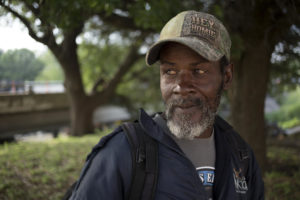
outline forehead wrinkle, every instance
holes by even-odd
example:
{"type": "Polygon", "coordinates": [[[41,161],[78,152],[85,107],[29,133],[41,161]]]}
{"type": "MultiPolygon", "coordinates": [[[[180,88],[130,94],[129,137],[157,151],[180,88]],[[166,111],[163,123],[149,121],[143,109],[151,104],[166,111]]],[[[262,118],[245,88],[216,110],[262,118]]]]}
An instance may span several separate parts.
{"type": "Polygon", "coordinates": [[[188,64],[193,67],[199,65],[200,64],[207,63],[207,61],[205,61],[207,60],[199,61],[188,64]]]}
{"type": "Polygon", "coordinates": [[[175,63],[173,62],[168,61],[164,60],[160,60],[159,63],[160,64],[166,64],[171,65],[175,65],[175,63]]]}

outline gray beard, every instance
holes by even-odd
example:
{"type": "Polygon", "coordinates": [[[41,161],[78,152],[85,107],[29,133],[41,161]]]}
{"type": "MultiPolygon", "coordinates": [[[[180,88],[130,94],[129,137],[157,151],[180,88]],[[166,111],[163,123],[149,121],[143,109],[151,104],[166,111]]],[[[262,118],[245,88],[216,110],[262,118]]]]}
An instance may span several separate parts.
{"type": "Polygon", "coordinates": [[[180,116],[176,116],[176,120],[175,121],[174,114],[174,104],[177,104],[184,103],[184,101],[179,102],[177,101],[176,103],[172,102],[168,104],[167,103],[166,111],[167,125],[171,132],[174,136],[180,139],[185,139],[192,140],[196,137],[198,137],[202,135],[206,129],[212,126],[213,126],[214,120],[215,120],[216,112],[211,109],[207,103],[199,100],[195,100],[199,106],[199,112],[203,113],[202,114],[202,118],[201,121],[197,122],[193,122],[190,120],[192,116],[190,115],[192,114],[181,114],[180,116]]]}

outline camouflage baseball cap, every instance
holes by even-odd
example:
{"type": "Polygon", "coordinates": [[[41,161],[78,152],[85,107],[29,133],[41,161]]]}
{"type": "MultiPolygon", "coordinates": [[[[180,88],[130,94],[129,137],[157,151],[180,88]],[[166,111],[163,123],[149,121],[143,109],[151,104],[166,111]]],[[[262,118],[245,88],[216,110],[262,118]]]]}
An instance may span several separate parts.
{"type": "Polygon", "coordinates": [[[146,55],[146,62],[149,66],[155,63],[159,58],[159,54],[161,47],[165,44],[169,42],[176,42],[187,46],[205,58],[210,61],[216,61],[225,55],[225,57],[230,61],[230,52],[231,42],[230,37],[226,29],[222,23],[218,19],[212,15],[206,13],[194,11],[185,11],[180,13],[171,19],[163,28],[160,34],[159,40],[151,46],[146,55]]]}

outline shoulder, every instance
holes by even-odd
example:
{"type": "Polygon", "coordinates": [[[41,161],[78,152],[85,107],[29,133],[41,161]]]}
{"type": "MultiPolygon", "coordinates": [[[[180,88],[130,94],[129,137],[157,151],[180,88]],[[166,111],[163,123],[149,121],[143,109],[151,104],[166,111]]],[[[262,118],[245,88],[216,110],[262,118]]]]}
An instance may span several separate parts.
{"type": "Polygon", "coordinates": [[[258,164],[253,151],[249,144],[242,138],[240,134],[235,131],[234,128],[223,119],[221,117],[217,116],[215,124],[215,126],[219,128],[224,136],[227,140],[229,144],[231,149],[233,150],[233,155],[244,165],[248,165],[244,167],[247,168],[249,172],[255,172],[260,169],[259,168],[258,164]]]}
{"type": "Polygon", "coordinates": [[[130,146],[126,137],[123,131],[118,132],[108,136],[108,138],[104,138],[98,143],[99,145],[94,147],[92,153],[90,160],[87,160],[90,166],[89,167],[90,173],[95,175],[99,173],[103,173],[105,171],[108,175],[110,172],[123,174],[124,173],[129,173],[132,167],[131,156],[131,151],[130,146]]]}
{"type": "Polygon", "coordinates": [[[106,199],[106,197],[113,199],[121,199],[129,189],[131,179],[132,167],[130,147],[125,134],[124,133],[121,128],[117,128],[114,132],[102,138],[97,145],[95,145],[92,151],[88,156],[87,160],[82,170],[76,186],[75,191],[73,191],[73,199],[106,199]],[[124,186],[125,190],[123,191],[120,185],[124,186]]]}
{"type": "Polygon", "coordinates": [[[98,157],[104,158],[102,157],[108,156],[112,159],[124,156],[128,154],[128,152],[130,156],[130,147],[128,141],[124,132],[120,126],[116,130],[100,139],[100,141],[93,148],[91,152],[87,157],[87,161],[96,159],[100,159],[98,157]]]}
{"type": "Polygon", "coordinates": [[[215,127],[219,129],[226,138],[231,146],[238,149],[246,149],[251,150],[251,148],[250,147],[240,135],[240,134],[236,132],[232,126],[222,118],[219,116],[217,116],[215,122],[215,127]]]}
{"type": "Polygon", "coordinates": [[[221,138],[227,142],[228,144],[229,149],[231,149],[232,156],[233,156],[236,163],[240,163],[245,167],[242,167],[248,169],[246,168],[253,166],[253,164],[256,164],[256,160],[252,149],[251,148],[243,138],[234,130],[232,126],[228,124],[225,120],[218,116],[217,117],[215,122],[215,126],[220,132],[221,138]]]}

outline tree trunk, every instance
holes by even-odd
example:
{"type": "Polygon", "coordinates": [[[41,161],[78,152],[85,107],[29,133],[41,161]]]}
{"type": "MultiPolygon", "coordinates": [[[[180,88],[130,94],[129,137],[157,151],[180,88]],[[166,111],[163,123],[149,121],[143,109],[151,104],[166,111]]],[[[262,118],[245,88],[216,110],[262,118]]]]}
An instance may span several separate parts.
{"type": "Polygon", "coordinates": [[[50,48],[53,53],[57,59],[60,63],[64,71],[65,79],[65,86],[69,99],[70,103],[71,115],[71,125],[70,134],[76,136],[80,136],[94,131],[93,120],[92,118],[94,110],[99,106],[107,103],[115,93],[115,90],[126,72],[128,71],[139,58],[138,50],[140,45],[139,43],[133,45],[128,54],[124,60],[120,65],[118,70],[114,77],[104,88],[101,92],[97,92],[90,95],[88,95],[85,93],[81,76],[79,61],[77,53],[77,46],[75,42],[75,36],[74,40],[66,39],[61,48],[50,48]]]}
{"type": "Polygon", "coordinates": [[[234,127],[248,143],[253,149],[262,170],[264,171],[266,166],[266,139],[264,115],[264,104],[267,91],[270,63],[270,58],[272,51],[263,41],[259,40],[254,43],[250,41],[247,45],[243,55],[239,61],[234,63],[235,65],[235,71],[232,90],[231,91],[231,98],[232,106],[231,104],[232,114],[231,119],[234,127]]]}
{"type": "Polygon", "coordinates": [[[70,104],[70,116],[71,122],[70,127],[70,134],[74,136],[80,136],[94,131],[92,120],[93,111],[96,107],[89,105],[89,98],[85,93],[81,76],[80,67],[78,58],[77,53],[77,46],[74,39],[73,41],[70,40],[62,45],[61,48],[50,48],[53,53],[61,65],[63,69],[65,78],[65,83],[64,81],[66,92],[68,96],[70,104]]]}
{"type": "Polygon", "coordinates": [[[71,93],[69,94],[71,105],[71,125],[70,134],[74,136],[80,136],[85,134],[94,132],[93,119],[93,112],[95,108],[96,107],[89,106],[89,102],[87,97],[82,99],[78,98],[71,93]]]}

